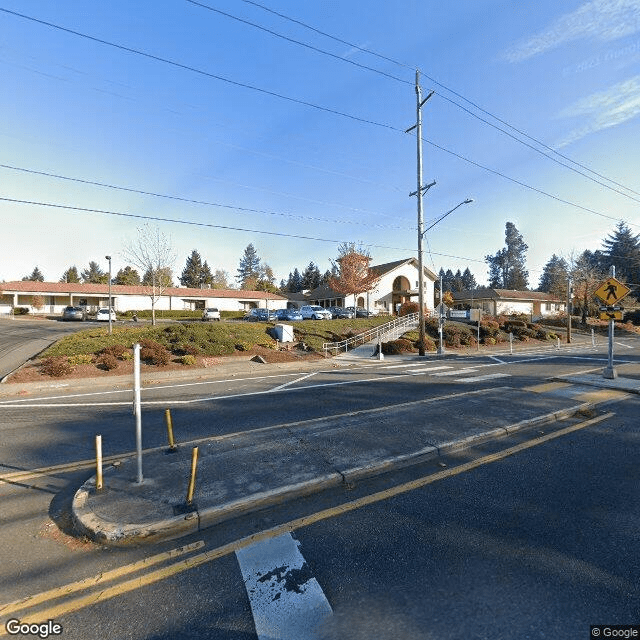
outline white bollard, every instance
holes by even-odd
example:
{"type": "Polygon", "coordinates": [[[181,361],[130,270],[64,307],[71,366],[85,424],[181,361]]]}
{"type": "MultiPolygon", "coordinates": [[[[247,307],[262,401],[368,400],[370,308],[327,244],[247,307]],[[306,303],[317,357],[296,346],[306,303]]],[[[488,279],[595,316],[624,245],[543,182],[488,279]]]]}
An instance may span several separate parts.
{"type": "Polygon", "coordinates": [[[134,409],[136,425],[136,441],[137,463],[137,484],[143,483],[142,465],[142,439],[141,416],[140,381],[140,344],[136,343],[133,348],[134,352],[134,409]]]}

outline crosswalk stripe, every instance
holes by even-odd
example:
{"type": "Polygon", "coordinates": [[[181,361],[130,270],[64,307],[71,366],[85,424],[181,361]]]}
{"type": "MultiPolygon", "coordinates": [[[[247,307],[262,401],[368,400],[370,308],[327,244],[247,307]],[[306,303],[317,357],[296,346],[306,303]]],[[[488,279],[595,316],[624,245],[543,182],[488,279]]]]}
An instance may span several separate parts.
{"type": "Polygon", "coordinates": [[[318,582],[312,575],[299,549],[299,544],[289,533],[263,540],[235,551],[249,598],[258,640],[319,640],[325,636],[323,631],[333,612],[318,582]]]}
{"type": "Polygon", "coordinates": [[[510,377],[510,374],[502,373],[496,373],[492,374],[487,374],[473,377],[463,378],[457,379],[456,382],[465,382],[463,383],[472,382],[477,382],[506,377],[510,377]]]}

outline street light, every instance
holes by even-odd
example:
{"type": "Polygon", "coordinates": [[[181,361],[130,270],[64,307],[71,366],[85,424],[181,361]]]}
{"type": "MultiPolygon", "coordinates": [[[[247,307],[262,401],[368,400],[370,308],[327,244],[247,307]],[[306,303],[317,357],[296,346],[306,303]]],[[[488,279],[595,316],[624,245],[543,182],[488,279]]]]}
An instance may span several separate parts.
{"type": "Polygon", "coordinates": [[[112,333],[112,324],[111,309],[112,307],[111,298],[112,300],[111,293],[112,265],[111,264],[111,257],[112,256],[108,255],[104,257],[109,261],[109,268],[108,291],[108,304],[109,326],[109,335],[113,334],[112,333]]]}
{"type": "MultiPolygon", "coordinates": [[[[418,234],[418,246],[420,279],[419,280],[419,355],[425,355],[424,344],[425,335],[424,324],[424,310],[423,306],[424,294],[423,263],[423,235],[458,208],[463,205],[472,203],[473,199],[468,198],[460,203],[433,222],[430,226],[423,230],[422,228],[422,219],[419,215],[418,234]]],[[[440,320],[439,324],[440,330],[440,346],[438,350],[439,355],[443,353],[442,346],[442,309],[443,302],[442,279],[440,281],[440,320]]],[[[436,183],[433,183],[425,188],[427,189],[436,183]]]]}

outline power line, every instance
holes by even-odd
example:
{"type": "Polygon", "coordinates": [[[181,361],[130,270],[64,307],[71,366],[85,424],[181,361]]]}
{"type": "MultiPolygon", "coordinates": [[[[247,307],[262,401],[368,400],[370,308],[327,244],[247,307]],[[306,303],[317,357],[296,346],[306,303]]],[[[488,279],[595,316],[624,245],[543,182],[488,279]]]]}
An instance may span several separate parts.
{"type": "MultiPolygon", "coordinates": [[[[268,231],[193,221],[168,218],[125,212],[121,212],[62,204],[19,199],[0,196],[0,201],[15,204],[19,204],[51,208],[82,213],[94,213],[135,219],[139,219],[201,227],[260,234],[306,240],[339,244],[346,241],[342,239],[332,239],[286,233],[282,232],[268,231]]],[[[416,252],[412,249],[367,243],[366,244],[371,247],[401,251],[416,252]]],[[[486,261],[476,259],[434,252],[435,255],[469,261],[483,263],[486,261]]]]}
{"type": "MultiPolygon", "coordinates": [[[[108,41],[36,18],[0,7],[0,11],[24,19],[92,41],[111,47],[189,71],[236,86],[269,95],[291,102],[350,119],[358,122],[375,126],[400,133],[405,133],[402,129],[391,125],[374,121],[302,100],[248,84],[237,81],[162,57],[108,41]]],[[[521,186],[565,204],[572,206],[589,213],[613,220],[619,219],[596,211],[553,195],[492,169],[428,140],[424,139],[426,143],[466,162],[521,186]]]]}
{"type": "Polygon", "coordinates": [[[334,58],[352,65],[378,74],[399,82],[411,85],[412,83],[409,81],[385,72],[319,48],[309,44],[284,35],[258,24],[213,7],[195,0],[184,0],[192,5],[200,7],[265,32],[273,36],[324,55],[334,58]]]}
{"type": "Polygon", "coordinates": [[[126,192],[198,205],[228,209],[246,213],[255,213],[267,215],[278,216],[301,220],[307,220],[317,222],[326,222],[334,224],[347,224],[385,229],[404,230],[412,230],[412,228],[389,225],[381,225],[368,222],[359,222],[350,219],[346,220],[325,218],[257,209],[226,204],[192,199],[184,197],[154,192],[97,181],[26,168],[0,163],[0,168],[72,182],[126,192]]]}
{"type": "Polygon", "coordinates": [[[181,69],[185,70],[235,86],[279,98],[286,101],[336,115],[363,123],[394,131],[401,132],[399,128],[327,107],[289,96],[257,86],[238,81],[173,60],[96,37],[40,19],[0,7],[1,12],[17,17],[85,39],[132,54],[137,55],[181,69]]]}
{"type": "MultiPolygon", "coordinates": [[[[464,101],[476,109],[555,155],[608,182],[637,195],[640,193],[582,164],[563,154],[492,113],[458,92],[420,70],[421,74],[431,82],[464,101]]],[[[371,55],[401,67],[413,70],[417,67],[399,61],[371,50],[366,49],[346,40],[342,39],[280,12],[275,11],[253,0],[241,0],[247,3],[314,32],[365,54],[371,55]]],[[[449,98],[438,93],[440,97],[448,101],[484,123],[495,128],[520,143],[536,151],[551,160],[603,186],[628,197],[629,196],[588,176],[572,167],[558,161],[551,156],[491,123],[449,98]]],[[[342,56],[338,56],[343,60],[351,63],[352,61],[342,56]]],[[[380,73],[378,70],[361,65],[365,68],[380,73]]],[[[400,79],[403,83],[407,81],[400,79]]]]}

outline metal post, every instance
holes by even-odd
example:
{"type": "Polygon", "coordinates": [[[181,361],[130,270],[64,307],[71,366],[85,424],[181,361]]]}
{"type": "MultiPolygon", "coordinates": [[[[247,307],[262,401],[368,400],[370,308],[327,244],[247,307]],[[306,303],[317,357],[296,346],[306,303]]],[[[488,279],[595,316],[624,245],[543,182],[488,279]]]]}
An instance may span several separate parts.
{"type": "Polygon", "coordinates": [[[510,353],[513,354],[513,333],[511,332],[509,333],[510,349],[510,353]]]}
{"type": "Polygon", "coordinates": [[[169,452],[175,452],[177,449],[174,439],[173,430],[172,419],[170,409],[165,409],[165,417],[167,426],[169,447],[169,452]]]}
{"type": "MultiPolygon", "coordinates": [[[[603,371],[603,377],[606,379],[617,379],[617,372],[614,367],[613,360],[614,329],[615,323],[613,319],[609,319],[608,346],[608,361],[607,365],[603,371]]],[[[610,276],[615,278],[615,267],[613,264],[610,268],[610,276]]]]}
{"type": "Polygon", "coordinates": [[[568,316],[567,327],[567,344],[571,344],[571,323],[572,319],[571,315],[572,311],[571,306],[571,283],[570,278],[568,278],[567,287],[567,312],[568,316]]]}
{"type": "Polygon", "coordinates": [[[109,269],[108,292],[108,298],[109,320],[109,335],[113,334],[112,333],[112,321],[111,314],[112,300],[111,291],[112,269],[111,256],[105,256],[109,263],[109,269]]]}
{"type": "Polygon", "coordinates": [[[594,328],[592,326],[591,331],[591,335],[592,347],[595,347],[596,345],[594,328]]]}
{"type": "Polygon", "coordinates": [[[438,355],[444,355],[443,338],[443,331],[444,319],[443,314],[444,310],[443,293],[443,282],[442,275],[440,275],[440,292],[439,317],[439,345],[437,351],[438,355]]]}
{"type": "Polygon", "coordinates": [[[193,447],[192,454],[191,468],[190,477],[187,494],[186,501],[187,506],[192,505],[195,486],[196,472],[197,468],[198,452],[198,446],[193,447]]]}
{"type": "Polygon", "coordinates": [[[102,456],[102,442],[101,435],[95,435],[96,459],[96,490],[98,491],[103,488],[103,479],[102,456]]]}
{"type": "Polygon", "coordinates": [[[137,484],[143,483],[142,465],[142,438],[141,415],[140,384],[140,344],[136,343],[133,348],[134,352],[134,408],[136,428],[136,441],[137,463],[137,484]]]}

